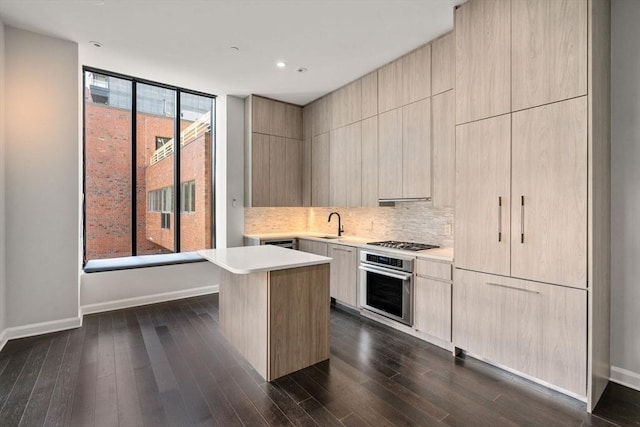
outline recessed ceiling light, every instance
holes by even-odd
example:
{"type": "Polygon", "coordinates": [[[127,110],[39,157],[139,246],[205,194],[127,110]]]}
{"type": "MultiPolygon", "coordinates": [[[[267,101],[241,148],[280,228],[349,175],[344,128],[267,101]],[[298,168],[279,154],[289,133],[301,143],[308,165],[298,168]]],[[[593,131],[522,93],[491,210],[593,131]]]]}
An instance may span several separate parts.
{"type": "Polygon", "coordinates": [[[229,48],[235,51],[239,51],[239,48],[235,46],[232,46],[229,48]]]}
{"type": "Polygon", "coordinates": [[[93,46],[98,48],[103,47],[102,43],[101,43],[97,41],[90,41],[89,43],[93,46]]]}
{"type": "Polygon", "coordinates": [[[281,61],[279,62],[277,62],[276,65],[278,68],[284,68],[286,67],[286,63],[281,61]]]}
{"type": "Polygon", "coordinates": [[[298,67],[296,71],[299,73],[303,73],[307,72],[307,68],[303,67],[298,67]]]}

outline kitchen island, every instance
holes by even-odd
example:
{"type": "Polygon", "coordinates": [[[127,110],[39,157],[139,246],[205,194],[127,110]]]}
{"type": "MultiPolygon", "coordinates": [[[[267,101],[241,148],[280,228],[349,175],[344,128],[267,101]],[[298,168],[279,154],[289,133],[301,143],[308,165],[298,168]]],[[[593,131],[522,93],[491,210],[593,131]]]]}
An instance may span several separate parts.
{"type": "Polygon", "coordinates": [[[329,290],[330,258],[269,245],[203,250],[197,253],[221,268],[219,298],[219,322],[222,333],[251,364],[264,379],[270,381],[329,358],[329,319],[330,301],[329,290]]]}

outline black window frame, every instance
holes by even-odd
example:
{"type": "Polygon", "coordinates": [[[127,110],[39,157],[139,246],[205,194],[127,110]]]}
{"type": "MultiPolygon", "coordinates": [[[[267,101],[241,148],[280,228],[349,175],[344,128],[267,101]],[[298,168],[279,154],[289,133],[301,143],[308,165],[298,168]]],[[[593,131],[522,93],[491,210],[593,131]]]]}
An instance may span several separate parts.
{"type": "MultiPolygon", "coordinates": [[[[174,150],[174,178],[172,196],[172,205],[174,209],[174,253],[180,253],[180,211],[181,207],[180,158],[180,115],[181,111],[180,100],[182,93],[211,98],[212,104],[210,128],[211,127],[210,155],[211,167],[210,178],[211,197],[209,202],[211,211],[211,248],[215,248],[216,210],[215,184],[216,156],[215,150],[217,138],[217,127],[215,121],[217,104],[215,95],[136,77],[89,66],[82,66],[82,88],[87,86],[86,76],[88,72],[130,81],[132,85],[131,124],[131,219],[131,256],[137,256],[137,165],[137,125],[136,121],[137,105],[137,84],[145,84],[175,91],[176,95],[174,129],[173,139],[178,147],[174,150]]],[[[83,96],[82,111],[82,128],[83,138],[82,169],[83,173],[82,180],[83,244],[83,268],[88,261],[86,254],[86,200],[85,196],[86,192],[86,101],[83,96]]],[[[147,200],[145,204],[148,208],[150,204],[148,198],[151,191],[146,191],[147,200]]]]}

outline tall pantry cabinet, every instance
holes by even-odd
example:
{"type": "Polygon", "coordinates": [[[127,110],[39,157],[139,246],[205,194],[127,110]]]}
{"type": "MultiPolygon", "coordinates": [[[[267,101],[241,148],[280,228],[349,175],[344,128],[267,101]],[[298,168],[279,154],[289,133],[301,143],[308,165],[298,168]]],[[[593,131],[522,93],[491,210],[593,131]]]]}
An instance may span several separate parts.
{"type": "Polygon", "coordinates": [[[610,5],[608,0],[471,0],[455,10],[456,78],[456,176],[455,267],[453,301],[453,340],[456,347],[553,386],[587,402],[588,411],[594,408],[609,379],[609,185],[609,71],[610,5]]]}

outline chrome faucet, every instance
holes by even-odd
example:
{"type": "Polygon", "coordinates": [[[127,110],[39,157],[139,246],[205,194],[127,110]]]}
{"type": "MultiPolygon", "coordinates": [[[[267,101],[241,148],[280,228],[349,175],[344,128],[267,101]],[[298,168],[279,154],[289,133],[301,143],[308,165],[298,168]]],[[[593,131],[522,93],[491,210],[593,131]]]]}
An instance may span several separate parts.
{"type": "Polygon", "coordinates": [[[337,215],[338,219],[338,236],[341,236],[344,231],[344,230],[341,224],[341,218],[339,213],[337,212],[331,212],[328,218],[328,222],[330,222],[333,215],[337,215]]]}

